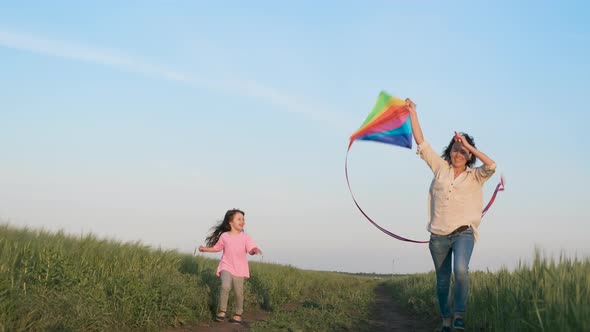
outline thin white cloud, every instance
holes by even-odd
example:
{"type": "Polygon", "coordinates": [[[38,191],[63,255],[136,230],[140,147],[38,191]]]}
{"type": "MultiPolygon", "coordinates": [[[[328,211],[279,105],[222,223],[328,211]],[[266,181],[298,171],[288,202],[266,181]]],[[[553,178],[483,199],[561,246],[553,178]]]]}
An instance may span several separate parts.
{"type": "Polygon", "coordinates": [[[87,46],[68,42],[6,31],[0,29],[0,47],[13,49],[72,60],[113,67],[125,71],[166,80],[178,82],[200,88],[204,88],[249,97],[253,97],[286,111],[302,114],[322,122],[328,122],[335,117],[324,107],[320,107],[300,98],[296,98],[269,86],[254,81],[238,80],[224,81],[199,79],[194,76],[178,71],[163,65],[154,64],[139,58],[112,50],[87,46]]]}
{"type": "Polygon", "coordinates": [[[224,85],[233,87],[232,90],[236,94],[248,97],[252,97],[265,100],[269,103],[289,112],[302,114],[321,122],[328,122],[334,119],[335,114],[329,111],[327,107],[319,107],[317,103],[313,103],[301,97],[296,97],[284,93],[274,88],[249,80],[240,80],[235,79],[224,81],[224,85]]]}
{"type": "Polygon", "coordinates": [[[45,39],[22,34],[13,33],[0,30],[0,46],[46,55],[74,60],[96,64],[111,66],[127,71],[149,76],[175,81],[187,83],[191,82],[191,78],[184,74],[162,66],[156,65],[110,50],[100,49],[78,45],[61,41],[45,39]]]}

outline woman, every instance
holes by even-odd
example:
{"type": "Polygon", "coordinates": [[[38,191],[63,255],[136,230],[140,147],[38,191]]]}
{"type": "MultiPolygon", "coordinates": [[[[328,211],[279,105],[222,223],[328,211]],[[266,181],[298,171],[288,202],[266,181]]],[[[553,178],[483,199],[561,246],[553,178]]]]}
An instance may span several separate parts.
{"type": "Polygon", "coordinates": [[[416,111],[416,106],[410,99],[406,99],[406,107],[409,111],[414,139],[418,146],[417,153],[431,169],[434,175],[429,192],[429,218],[427,229],[431,233],[429,247],[435,267],[437,283],[436,289],[442,320],[442,332],[451,331],[451,324],[455,330],[463,330],[469,284],[468,267],[475,241],[478,235],[477,228],[481,220],[483,204],[482,186],[494,174],[496,167],[495,162],[476,148],[472,137],[465,133],[455,134],[441,156],[436,153],[424,139],[416,111]],[[450,284],[452,271],[455,277],[453,309],[451,312],[450,284]],[[473,168],[477,158],[484,164],[473,168]]]}

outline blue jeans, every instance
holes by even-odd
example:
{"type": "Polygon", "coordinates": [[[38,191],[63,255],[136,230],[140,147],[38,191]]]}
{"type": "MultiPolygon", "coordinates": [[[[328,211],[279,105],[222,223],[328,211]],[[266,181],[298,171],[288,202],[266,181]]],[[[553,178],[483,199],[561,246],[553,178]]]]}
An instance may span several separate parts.
{"type": "Polygon", "coordinates": [[[441,235],[431,234],[429,243],[429,247],[435,267],[437,283],[436,288],[437,295],[441,314],[443,318],[451,317],[451,298],[450,294],[451,274],[451,261],[453,255],[454,257],[454,269],[453,269],[455,281],[454,294],[454,312],[459,313],[465,313],[466,309],[467,299],[469,284],[468,267],[474,245],[474,237],[472,228],[452,235],[441,235]]]}

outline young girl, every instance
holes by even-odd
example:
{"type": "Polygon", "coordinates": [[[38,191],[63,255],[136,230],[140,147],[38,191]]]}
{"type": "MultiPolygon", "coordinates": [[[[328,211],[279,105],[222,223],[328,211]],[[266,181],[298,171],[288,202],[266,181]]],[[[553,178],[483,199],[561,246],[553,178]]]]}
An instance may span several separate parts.
{"type": "Polygon", "coordinates": [[[262,254],[250,236],[244,232],[245,219],[243,210],[233,209],[227,211],[223,220],[218,226],[212,228],[212,232],[206,239],[206,247],[199,245],[199,252],[223,252],[216,274],[220,277],[222,285],[220,293],[219,304],[219,311],[215,319],[219,321],[225,320],[226,316],[229,293],[233,285],[234,292],[236,299],[234,314],[230,321],[233,323],[242,323],[243,303],[244,299],[243,292],[244,279],[250,277],[247,256],[247,252],[251,255],[262,254]]]}

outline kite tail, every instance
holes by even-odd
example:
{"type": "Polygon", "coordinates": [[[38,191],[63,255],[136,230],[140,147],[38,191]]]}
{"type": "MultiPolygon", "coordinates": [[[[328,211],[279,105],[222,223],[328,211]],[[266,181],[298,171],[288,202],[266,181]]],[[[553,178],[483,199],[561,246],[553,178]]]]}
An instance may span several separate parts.
{"type": "Polygon", "coordinates": [[[504,191],[504,176],[502,175],[500,179],[500,181],[497,185],[492,196],[490,200],[482,212],[482,218],[483,218],[491,206],[494,202],[497,194],[499,191],[504,191]]]}
{"type": "MultiPolygon", "coordinates": [[[[352,198],[355,204],[358,209],[369,222],[381,231],[386,234],[398,240],[407,242],[416,243],[429,243],[429,241],[421,241],[409,239],[396,234],[386,229],[378,224],[367,215],[362,209],[358,203],[352,191],[349,181],[348,168],[347,164],[349,151],[352,145],[354,140],[351,140],[348,147],[346,154],[345,163],[345,174],[348,188],[352,198]]],[[[504,191],[504,178],[502,175],[500,181],[496,187],[494,192],[490,200],[482,212],[482,218],[487,212],[495,200],[496,196],[499,191],[504,191]]]]}
{"type": "Polygon", "coordinates": [[[427,243],[430,241],[419,241],[406,238],[396,234],[390,231],[379,225],[368,216],[362,209],[356,200],[350,186],[347,165],[348,153],[353,141],[351,140],[346,154],[345,165],[345,174],[348,187],[350,193],[355,204],[359,210],[368,221],[381,231],[386,234],[392,237],[401,241],[416,243],[427,243]]]}

